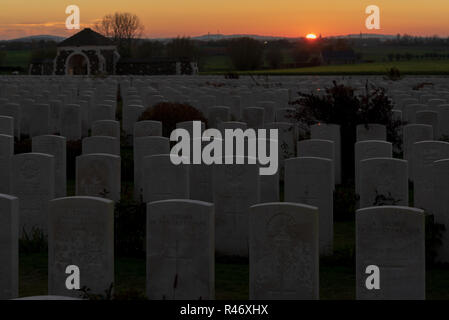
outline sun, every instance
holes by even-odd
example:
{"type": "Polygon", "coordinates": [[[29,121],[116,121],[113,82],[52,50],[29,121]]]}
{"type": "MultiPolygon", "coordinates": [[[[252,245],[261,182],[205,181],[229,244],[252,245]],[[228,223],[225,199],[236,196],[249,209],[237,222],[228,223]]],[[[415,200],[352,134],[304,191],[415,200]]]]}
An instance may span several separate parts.
{"type": "Polygon", "coordinates": [[[306,38],[310,40],[314,40],[318,38],[317,37],[315,34],[311,33],[309,34],[308,35],[307,33],[306,38]]]}

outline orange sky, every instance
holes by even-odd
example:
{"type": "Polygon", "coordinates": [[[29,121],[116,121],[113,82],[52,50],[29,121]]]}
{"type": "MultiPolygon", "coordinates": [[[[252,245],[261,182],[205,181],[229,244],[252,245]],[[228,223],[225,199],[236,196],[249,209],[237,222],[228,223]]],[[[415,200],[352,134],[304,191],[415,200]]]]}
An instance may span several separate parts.
{"type": "Polygon", "coordinates": [[[298,37],[312,32],[326,36],[363,32],[367,33],[431,35],[449,36],[449,0],[317,0],[312,1],[296,0],[66,0],[0,0],[0,40],[39,34],[47,34],[67,36],[75,32],[65,30],[65,8],[72,4],[79,5],[81,12],[81,22],[83,26],[89,26],[106,14],[118,11],[136,13],[145,25],[145,36],[150,37],[173,37],[179,35],[193,36],[211,33],[234,34],[255,34],[298,37]],[[374,4],[381,8],[381,29],[373,31],[365,29],[365,7],[374,4]]]}

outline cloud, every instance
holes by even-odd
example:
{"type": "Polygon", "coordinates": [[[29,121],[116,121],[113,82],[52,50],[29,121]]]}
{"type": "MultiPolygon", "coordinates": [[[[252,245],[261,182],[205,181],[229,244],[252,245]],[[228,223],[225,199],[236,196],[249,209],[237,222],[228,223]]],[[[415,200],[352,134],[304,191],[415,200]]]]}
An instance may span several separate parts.
{"type": "MultiPolygon", "coordinates": [[[[5,40],[36,35],[53,35],[57,36],[66,37],[70,36],[79,31],[77,30],[67,30],[65,26],[65,22],[57,22],[49,21],[51,22],[33,23],[25,23],[3,24],[0,23],[0,40],[5,40]]],[[[82,24],[81,29],[87,27],[92,27],[95,21],[86,24],[82,24]]]]}

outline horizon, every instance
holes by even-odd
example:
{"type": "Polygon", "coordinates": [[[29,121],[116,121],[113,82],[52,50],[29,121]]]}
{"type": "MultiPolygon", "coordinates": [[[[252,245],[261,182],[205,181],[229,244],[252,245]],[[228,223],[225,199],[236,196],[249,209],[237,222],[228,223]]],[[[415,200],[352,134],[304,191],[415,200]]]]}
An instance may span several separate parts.
{"type": "MultiPolygon", "coordinates": [[[[298,3],[292,0],[282,0],[275,2],[268,0],[248,0],[243,4],[234,0],[223,3],[211,3],[204,0],[192,0],[188,2],[177,0],[156,0],[151,4],[130,0],[124,4],[116,0],[100,0],[94,3],[86,0],[79,0],[74,3],[79,6],[81,13],[81,28],[92,27],[106,14],[117,12],[128,12],[137,14],[145,27],[142,38],[157,39],[181,36],[195,37],[210,34],[235,35],[236,34],[294,38],[303,37],[310,32],[325,37],[339,36],[353,34],[380,34],[387,35],[406,34],[414,36],[430,37],[434,36],[449,37],[449,3],[445,0],[434,0],[432,7],[417,1],[398,0],[393,3],[386,0],[378,0],[374,3],[356,0],[342,0],[337,3],[331,0],[324,0],[319,3],[298,3]],[[366,30],[364,23],[366,18],[365,9],[370,4],[379,5],[381,12],[381,28],[377,30],[366,30]]],[[[63,3],[58,0],[43,0],[38,3],[30,3],[26,0],[2,0],[2,10],[0,14],[0,40],[7,40],[38,35],[50,35],[64,37],[69,37],[80,30],[65,30],[66,13],[64,8],[71,3],[63,3]]]]}
{"type": "MultiPolygon", "coordinates": [[[[399,34],[368,33],[355,33],[351,34],[340,34],[329,36],[323,36],[321,35],[323,39],[342,38],[347,37],[351,37],[355,38],[360,35],[363,37],[368,35],[370,38],[374,38],[378,37],[381,38],[401,36],[407,36],[419,38],[434,38],[434,37],[442,39],[449,38],[449,36],[427,35],[399,34]]],[[[277,35],[248,34],[221,34],[212,33],[208,34],[202,34],[185,36],[193,39],[198,38],[202,38],[207,36],[214,37],[220,36],[225,38],[236,37],[252,37],[269,38],[290,40],[294,40],[302,38],[306,39],[306,35],[302,35],[294,37],[281,36],[277,35]]],[[[82,27],[74,33],[67,36],[50,34],[42,34],[30,35],[22,37],[8,39],[4,39],[0,38],[0,41],[13,41],[35,37],[58,37],[64,39],[66,39],[72,36],[86,28],[92,28],[92,30],[97,31],[91,27],[85,26],[87,27],[82,27]]],[[[140,37],[137,39],[144,40],[155,41],[172,39],[178,37],[179,36],[167,37],[140,37]]],[[[320,33],[315,35],[319,37],[320,33]]]]}

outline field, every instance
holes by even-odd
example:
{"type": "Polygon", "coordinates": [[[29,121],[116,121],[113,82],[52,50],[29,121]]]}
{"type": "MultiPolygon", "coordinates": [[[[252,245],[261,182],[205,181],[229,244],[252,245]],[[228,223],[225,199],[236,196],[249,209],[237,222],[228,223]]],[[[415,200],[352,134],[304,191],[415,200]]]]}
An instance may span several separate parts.
{"type": "MultiPolygon", "coordinates": [[[[401,74],[416,75],[449,75],[449,60],[418,60],[414,59],[407,61],[394,61],[390,62],[387,57],[389,53],[400,54],[410,53],[414,55],[423,55],[428,52],[444,54],[449,54],[448,48],[402,47],[397,47],[382,47],[356,48],[356,52],[362,54],[363,60],[372,60],[372,63],[363,63],[340,65],[331,65],[312,67],[289,69],[269,69],[266,60],[262,69],[253,71],[237,71],[238,74],[271,75],[379,75],[386,74],[390,68],[395,67],[399,69],[401,74]]],[[[207,75],[214,74],[221,75],[233,70],[232,63],[228,56],[221,55],[204,57],[200,61],[200,68],[201,74],[207,75]]],[[[7,51],[4,66],[17,66],[28,70],[31,54],[30,50],[7,51]]],[[[284,62],[292,62],[292,58],[289,52],[283,51],[284,62]]]]}
{"type": "Polygon", "coordinates": [[[16,51],[6,51],[7,54],[5,60],[4,66],[23,67],[27,71],[28,67],[30,60],[31,55],[31,51],[27,50],[18,50],[16,51]]]}
{"type": "MultiPolygon", "coordinates": [[[[262,70],[250,71],[239,71],[238,74],[245,75],[249,74],[258,75],[379,75],[386,74],[390,68],[396,67],[400,70],[401,74],[416,75],[449,75],[449,60],[425,60],[423,61],[414,60],[410,61],[388,62],[363,63],[359,64],[334,65],[330,65],[304,68],[288,69],[262,70]]],[[[223,74],[226,72],[205,72],[202,74],[223,74]]]]}

